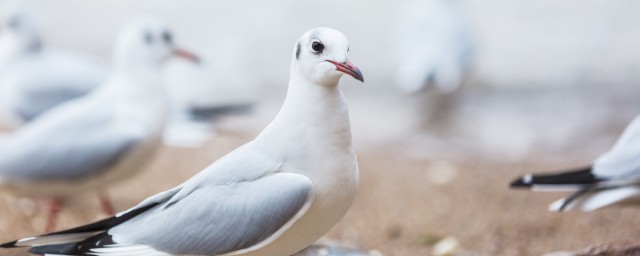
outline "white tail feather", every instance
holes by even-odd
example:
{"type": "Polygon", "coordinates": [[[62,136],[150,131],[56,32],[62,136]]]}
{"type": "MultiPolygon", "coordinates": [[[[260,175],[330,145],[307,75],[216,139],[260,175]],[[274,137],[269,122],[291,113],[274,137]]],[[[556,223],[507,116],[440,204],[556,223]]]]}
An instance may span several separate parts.
{"type": "Polygon", "coordinates": [[[15,246],[34,246],[51,245],[68,243],[81,241],[97,234],[102,231],[96,231],[94,232],[89,232],[66,234],[54,235],[35,237],[24,238],[17,241],[15,246]]]}
{"type": "Polygon", "coordinates": [[[130,245],[126,246],[118,245],[114,245],[106,247],[91,249],[93,255],[102,256],[168,256],[172,255],[167,253],[158,251],[149,246],[143,245],[130,245]]]}
{"type": "Polygon", "coordinates": [[[591,211],[599,209],[603,207],[624,201],[627,199],[640,195],[640,189],[636,187],[624,187],[620,188],[602,191],[593,194],[585,199],[581,206],[581,211],[591,211]]]}
{"type": "MultiPolygon", "coordinates": [[[[560,209],[565,202],[565,199],[560,199],[550,204],[548,208],[549,211],[558,212],[562,211],[560,209]]],[[[564,210],[569,210],[572,206],[573,202],[572,204],[568,205],[564,210]]]]}

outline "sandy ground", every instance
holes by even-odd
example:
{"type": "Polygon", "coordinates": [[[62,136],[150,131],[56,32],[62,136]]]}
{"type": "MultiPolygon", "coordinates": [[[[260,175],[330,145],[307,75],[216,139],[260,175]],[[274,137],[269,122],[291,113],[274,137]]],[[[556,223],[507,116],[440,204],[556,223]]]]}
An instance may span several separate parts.
{"type": "MultiPolygon", "coordinates": [[[[416,129],[416,107],[423,105],[416,99],[407,100],[400,95],[388,95],[383,89],[352,87],[345,92],[350,104],[355,145],[358,153],[361,173],[361,188],[350,213],[328,234],[329,238],[356,245],[365,250],[377,250],[386,255],[429,255],[433,244],[443,237],[452,236],[458,239],[467,255],[539,255],[553,251],[577,249],[601,243],[640,239],[636,227],[640,225],[637,208],[611,208],[587,214],[578,212],[552,213],[546,211],[547,204],[564,195],[560,193],[543,194],[509,190],[507,185],[514,177],[532,170],[553,170],[586,165],[608,148],[639,107],[637,89],[606,93],[596,90],[583,90],[578,95],[569,90],[497,91],[476,90],[462,94],[460,104],[452,111],[451,128],[439,133],[428,131],[432,128],[416,129]],[[552,137],[573,134],[563,144],[552,139],[543,140],[545,134],[552,137]],[[477,120],[488,120],[505,126],[488,126],[477,120]],[[596,105],[603,111],[592,112],[589,107],[596,105]],[[531,133],[521,131],[527,126],[534,126],[531,133]],[[544,98],[556,103],[552,108],[544,98]],[[580,114],[581,109],[588,110],[586,114],[580,114]],[[597,125],[596,119],[606,120],[597,125]],[[493,129],[484,133],[476,130],[493,129]]],[[[138,177],[109,189],[117,209],[124,210],[146,197],[179,184],[216,159],[255,136],[275,114],[282,99],[282,92],[274,92],[251,116],[221,119],[216,138],[201,149],[163,148],[155,160],[138,177]]],[[[40,233],[44,225],[44,215],[28,200],[3,195],[0,199],[0,242],[40,233]]],[[[62,211],[59,228],[67,228],[101,218],[96,196],[89,194],[71,199],[62,211]]],[[[23,250],[2,251],[1,255],[26,255],[23,250]]]]}

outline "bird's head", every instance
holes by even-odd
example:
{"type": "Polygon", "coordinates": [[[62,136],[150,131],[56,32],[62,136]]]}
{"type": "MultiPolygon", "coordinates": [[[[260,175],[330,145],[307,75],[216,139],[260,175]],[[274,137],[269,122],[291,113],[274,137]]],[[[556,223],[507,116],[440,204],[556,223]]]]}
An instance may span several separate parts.
{"type": "Polygon", "coordinates": [[[335,85],[339,79],[343,74],[347,74],[360,81],[364,81],[361,71],[348,60],[349,43],[345,35],[335,29],[327,28],[316,28],[310,30],[300,37],[295,46],[293,55],[292,70],[292,75],[304,76],[312,82],[324,85],[335,85]]]}
{"type": "Polygon", "coordinates": [[[168,58],[174,56],[183,58],[193,62],[198,63],[200,59],[194,54],[176,46],[173,34],[169,28],[160,21],[151,17],[144,17],[138,19],[128,26],[124,30],[117,39],[115,51],[115,63],[118,68],[129,69],[135,69],[149,67],[158,67],[168,58]]]}
{"type": "Polygon", "coordinates": [[[0,34],[3,41],[4,47],[9,47],[16,53],[38,52],[42,47],[43,41],[41,27],[41,23],[38,16],[30,6],[23,2],[11,2],[7,5],[3,7],[2,13],[2,17],[0,21],[0,34]]]}

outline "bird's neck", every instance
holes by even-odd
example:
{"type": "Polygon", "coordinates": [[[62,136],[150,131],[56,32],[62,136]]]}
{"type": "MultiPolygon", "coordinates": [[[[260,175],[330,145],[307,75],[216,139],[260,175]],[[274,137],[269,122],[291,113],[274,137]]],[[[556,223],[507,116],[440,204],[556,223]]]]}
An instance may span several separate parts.
{"type": "Polygon", "coordinates": [[[110,84],[111,90],[115,97],[116,114],[120,120],[133,120],[144,123],[151,126],[156,127],[158,123],[164,122],[165,114],[167,107],[167,98],[163,84],[160,70],[138,70],[138,72],[130,72],[130,70],[126,72],[117,72],[110,84]]]}
{"type": "Polygon", "coordinates": [[[122,68],[116,69],[114,76],[114,83],[111,84],[117,93],[122,98],[127,100],[124,102],[134,102],[144,100],[146,95],[153,94],[164,94],[164,91],[162,75],[162,71],[160,67],[152,66],[132,66],[129,68],[122,68]]]}
{"type": "Polygon", "coordinates": [[[329,85],[320,85],[305,81],[291,78],[285,100],[280,111],[272,122],[255,141],[265,146],[267,150],[275,151],[304,153],[318,153],[318,150],[324,150],[328,155],[332,152],[339,154],[351,151],[351,134],[348,110],[342,92],[336,83],[329,85]]]}

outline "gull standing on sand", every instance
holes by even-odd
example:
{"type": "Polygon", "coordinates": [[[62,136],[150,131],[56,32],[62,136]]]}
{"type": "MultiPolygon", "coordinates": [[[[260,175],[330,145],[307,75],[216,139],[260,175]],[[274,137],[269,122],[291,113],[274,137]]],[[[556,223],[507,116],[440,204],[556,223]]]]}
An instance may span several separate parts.
{"type": "Polygon", "coordinates": [[[567,198],[556,201],[549,206],[550,211],[563,211],[578,207],[584,211],[591,211],[614,204],[640,204],[640,116],[637,116],[625,130],[612,149],[595,160],[592,166],[577,170],[555,173],[534,175],[530,174],[514,180],[511,184],[511,188],[528,188],[534,191],[571,191],[575,193],[567,198]]]}
{"type": "Polygon", "coordinates": [[[338,85],[340,77],[345,73],[363,82],[362,73],[347,58],[349,46],[346,36],[331,28],[316,28],[305,33],[296,43],[293,54],[288,92],[281,110],[272,122],[257,138],[221,158],[181,185],[146,199],[138,205],[112,218],[69,230],[37,237],[27,238],[5,244],[0,247],[34,246],[30,252],[38,254],[65,255],[227,255],[260,256],[290,255],[308,246],[326,233],[342,218],[353,202],[358,186],[358,165],[352,144],[348,111],[343,95],[338,85]]]}
{"type": "Polygon", "coordinates": [[[465,0],[412,0],[407,5],[398,26],[398,32],[394,40],[398,65],[395,75],[395,84],[414,98],[416,115],[415,121],[418,129],[427,130],[431,133],[446,133],[452,130],[455,119],[455,110],[459,103],[462,87],[471,70],[473,59],[473,43],[465,10],[465,0]]]}
{"type": "Polygon", "coordinates": [[[34,119],[50,109],[64,102],[84,95],[107,80],[109,75],[108,69],[98,61],[87,56],[74,52],[64,51],[50,47],[46,43],[38,16],[25,2],[7,4],[3,10],[0,29],[0,126],[5,128],[14,129],[21,125],[34,119]]]}
{"type": "MultiPolygon", "coordinates": [[[[114,73],[106,83],[85,96],[65,103],[47,112],[41,117],[14,133],[0,138],[0,188],[25,196],[50,199],[47,230],[51,231],[55,225],[56,216],[63,198],[94,190],[101,191],[114,182],[128,177],[138,172],[145,163],[149,162],[160,142],[165,119],[166,98],[160,69],[165,59],[172,55],[177,55],[198,61],[193,55],[174,46],[171,32],[160,22],[151,18],[143,18],[132,24],[123,31],[117,41],[114,56],[114,73]]],[[[104,210],[108,213],[113,211],[109,200],[101,193],[104,210]]]]}

